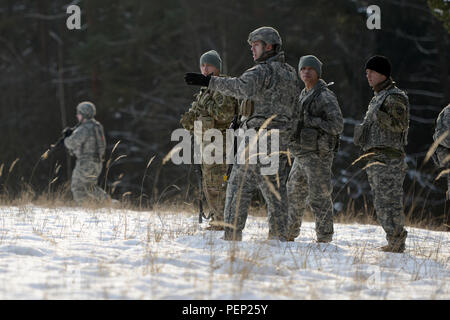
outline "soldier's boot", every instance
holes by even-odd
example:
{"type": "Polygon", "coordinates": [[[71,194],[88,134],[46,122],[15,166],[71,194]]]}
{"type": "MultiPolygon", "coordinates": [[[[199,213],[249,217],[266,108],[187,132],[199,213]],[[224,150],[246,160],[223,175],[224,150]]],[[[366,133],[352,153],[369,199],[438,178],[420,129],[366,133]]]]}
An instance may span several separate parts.
{"type": "Polygon", "coordinates": [[[288,234],[286,240],[292,242],[294,242],[296,238],[300,235],[300,224],[298,223],[294,223],[289,227],[288,228],[288,234]]]}
{"type": "Polygon", "coordinates": [[[223,216],[220,216],[218,215],[214,212],[213,212],[209,215],[211,216],[211,220],[208,227],[204,229],[211,231],[223,231],[225,230],[224,225],[224,221],[223,216]]]}
{"type": "Polygon", "coordinates": [[[387,237],[388,241],[387,245],[380,248],[381,251],[386,252],[399,253],[403,253],[405,250],[405,243],[407,235],[407,231],[405,229],[399,236],[393,237],[387,237]]]}
{"type": "Polygon", "coordinates": [[[225,232],[223,238],[221,239],[228,241],[242,241],[242,232],[240,231],[233,231],[232,229],[226,228],[225,227],[225,232]]]}
{"type": "Polygon", "coordinates": [[[295,242],[295,240],[298,236],[300,234],[290,233],[289,233],[286,239],[286,241],[293,242],[295,242]]]}
{"type": "Polygon", "coordinates": [[[384,252],[399,253],[403,253],[405,249],[405,244],[388,244],[388,245],[381,247],[380,250],[384,252]]]}
{"type": "Polygon", "coordinates": [[[333,235],[331,234],[327,234],[323,235],[321,234],[317,234],[317,243],[328,243],[332,241],[332,239],[333,235]]]}

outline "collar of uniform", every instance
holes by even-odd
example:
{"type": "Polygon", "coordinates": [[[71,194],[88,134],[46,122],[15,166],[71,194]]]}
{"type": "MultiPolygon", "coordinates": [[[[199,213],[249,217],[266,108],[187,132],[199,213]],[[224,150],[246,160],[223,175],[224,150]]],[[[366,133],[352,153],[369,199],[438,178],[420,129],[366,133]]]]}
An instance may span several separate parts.
{"type": "Polygon", "coordinates": [[[263,61],[257,63],[259,64],[264,63],[268,63],[274,61],[281,62],[285,62],[285,58],[284,53],[285,52],[281,51],[280,52],[274,55],[263,61]]]}
{"type": "Polygon", "coordinates": [[[373,87],[375,94],[379,94],[381,91],[390,89],[391,88],[396,84],[390,76],[389,78],[373,87]]]}
{"type": "Polygon", "coordinates": [[[314,87],[309,90],[307,90],[305,86],[304,90],[305,94],[309,94],[314,92],[319,89],[322,88],[322,87],[327,85],[325,81],[324,80],[320,78],[319,80],[314,87]]]}

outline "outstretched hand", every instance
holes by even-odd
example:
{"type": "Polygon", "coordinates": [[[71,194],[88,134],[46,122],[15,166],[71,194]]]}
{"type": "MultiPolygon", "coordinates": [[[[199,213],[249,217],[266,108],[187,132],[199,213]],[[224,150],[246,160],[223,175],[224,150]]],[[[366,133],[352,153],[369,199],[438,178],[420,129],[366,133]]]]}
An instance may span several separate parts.
{"type": "Polygon", "coordinates": [[[208,87],[211,78],[211,74],[207,76],[202,75],[204,74],[196,73],[186,73],[184,79],[185,77],[185,82],[189,85],[197,85],[201,86],[208,87]]]}

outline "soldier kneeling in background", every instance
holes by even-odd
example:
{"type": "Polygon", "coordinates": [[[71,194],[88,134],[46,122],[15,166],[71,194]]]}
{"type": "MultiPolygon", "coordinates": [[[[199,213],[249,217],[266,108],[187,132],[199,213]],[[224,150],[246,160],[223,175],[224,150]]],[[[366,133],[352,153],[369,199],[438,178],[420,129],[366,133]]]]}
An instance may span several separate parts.
{"type": "Polygon", "coordinates": [[[96,111],[94,104],[90,102],[82,102],[76,107],[77,113],[78,125],[72,133],[70,128],[64,130],[65,138],[64,143],[69,152],[77,158],[75,167],[72,175],[71,190],[75,201],[80,205],[87,202],[92,201],[102,202],[110,199],[106,192],[97,185],[98,178],[102,170],[106,145],[103,126],[94,118],[96,111]]]}

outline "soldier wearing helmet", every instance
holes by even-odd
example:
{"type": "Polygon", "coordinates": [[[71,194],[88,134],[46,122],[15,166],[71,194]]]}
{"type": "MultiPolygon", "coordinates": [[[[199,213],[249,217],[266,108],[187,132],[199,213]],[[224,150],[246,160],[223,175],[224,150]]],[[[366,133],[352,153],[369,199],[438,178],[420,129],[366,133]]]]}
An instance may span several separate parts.
{"type": "Polygon", "coordinates": [[[76,157],[76,164],[72,174],[71,189],[74,199],[78,204],[82,204],[91,201],[101,202],[109,199],[109,196],[97,184],[98,178],[102,170],[106,145],[103,126],[94,118],[96,112],[95,105],[87,101],[79,103],[76,109],[77,113],[76,115],[79,122],[78,126],[70,135],[65,138],[64,143],[69,152],[76,157]]]}
{"type": "MultiPolygon", "coordinates": [[[[185,77],[186,84],[205,86],[222,94],[244,100],[243,106],[251,106],[243,108],[246,114],[242,114],[240,127],[245,131],[251,129],[258,130],[268,119],[272,119],[266,129],[279,129],[279,158],[278,167],[275,174],[264,176],[260,170],[266,166],[259,161],[255,164],[234,164],[227,186],[225,208],[224,213],[226,225],[224,240],[241,240],[253,192],[258,188],[262,193],[267,205],[269,225],[269,239],[287,240],[287,196],[285,183],[287,172],[287,158],[285,154],[287,150],[294,107],[299,91],[299,79],[295,69],[285,62],[284,54],[281,50],[282,41],[278,31],[271,27],[261,27],[250,33],[248,38],[255,65],[246,71],[239,77],[225,78],[188,72],[185,77]]],[[[267,139],[267,150],[270,150],[271,139],[267,139]]]]}
{"type": "Polygon", "coordinates": [[[247,41],[252,48],[253,57],[255,62],[261,62],[278,53],[281,49],[282,41],[278,31],[273,28],[269,27],[262,27],[257,29],[250,33],[247,41]]]}

